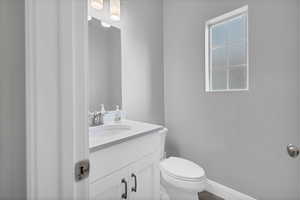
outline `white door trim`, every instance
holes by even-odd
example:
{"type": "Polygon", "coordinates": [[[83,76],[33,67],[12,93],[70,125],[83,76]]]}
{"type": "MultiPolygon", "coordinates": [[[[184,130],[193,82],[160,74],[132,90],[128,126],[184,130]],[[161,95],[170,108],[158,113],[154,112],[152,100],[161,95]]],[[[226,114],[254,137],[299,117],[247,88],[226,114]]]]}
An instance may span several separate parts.
{"type": "Polygon", "coordinates": [[[36,68],[34,56],[35,52],[35,42],[34,35],[35,25],[34,20],[35,16],[33,10],[35,10],[34,2],[32,1],[26,0],[25,7],[25,21],[26,43],[26,47],[25,45],[26,51],[26,154],[27,158],[26,159],[26,166],[27,168],[26,173],[27,183],[26,181],[27,191],[27,199],[34,199],[37,195],[36,187],[37,180],[36,173],[37,169],[36,158],[36,134],[37,136],[35,124],[36,110],[35,112],[36,107],[33,105],[36,105],[35,100],[36,95],[35,82],[35,68],[36,68]]]}
{"type": "Polygon", "coordinates": [[[88,199],[88,178],[76,184],[74,177],[74,166],[77,161],[89,158],[87,116],[88,110],[87,79],[88,75],[87,54],[87,0],[66,0],[62,1],[44,0],[26,0],[25,7],[26,31],[26,116],[27,184],[27,199],[88,199]]]}

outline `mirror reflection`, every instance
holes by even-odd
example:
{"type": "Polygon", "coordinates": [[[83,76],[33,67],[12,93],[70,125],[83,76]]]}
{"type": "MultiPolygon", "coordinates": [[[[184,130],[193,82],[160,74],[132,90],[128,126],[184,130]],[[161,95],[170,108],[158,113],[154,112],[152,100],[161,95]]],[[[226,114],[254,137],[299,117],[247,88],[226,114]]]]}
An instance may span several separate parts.
{"type": "Polygon", "coordinates": [[[105,110],[115,110],[117,106],[122,106],[122,99],[121,76],[121,30],[113,26],[98,19],[90,18],[88,25],[89,49],[89,108],[90,112],[100,111],[102,103],[105,107],[105,110]]]}

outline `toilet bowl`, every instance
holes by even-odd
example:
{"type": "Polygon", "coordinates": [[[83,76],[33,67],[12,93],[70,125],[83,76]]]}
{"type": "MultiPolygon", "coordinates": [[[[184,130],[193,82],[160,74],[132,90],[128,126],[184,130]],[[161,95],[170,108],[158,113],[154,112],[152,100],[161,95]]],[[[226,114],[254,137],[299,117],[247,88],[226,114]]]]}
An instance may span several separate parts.
{"type": "MultiPolygon", "coordinates": [[[[161,163],[160,161],[161,183],[161,187],[164,188],[160,190],[168,194],[162,194],[163,198],[160,199],[167,199],[166,196],[168,196],[170,200],[198,200],[198,192],[204,191],[207,182],[206,175],[204,169],[195,163],[186,159],[175,157],[164,158],[164,152],[162,152],[161,163]]],[[[165,138],[167,133],[167,129],[162,131],[162,144],[164,149],[165,138]]]]}

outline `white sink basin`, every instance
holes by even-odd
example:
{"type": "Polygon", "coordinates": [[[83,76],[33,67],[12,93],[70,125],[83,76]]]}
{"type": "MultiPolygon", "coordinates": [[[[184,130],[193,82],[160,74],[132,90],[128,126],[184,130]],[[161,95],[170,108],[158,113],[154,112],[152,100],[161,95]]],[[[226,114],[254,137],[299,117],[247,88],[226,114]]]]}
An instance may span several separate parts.
{"type": "Polygon", "coordinates": [[[127,124],[106,124],[108,125],[103,125],[94,127],[90,127],[89,130],[89,134],[93,136],[102,135],[107,135],[123,133],[125,131],[127,131],[131,130],[131,126],[127,124]]]}
{"type": "Polygon", "coordinates": [[[118,141],[123,141],[135,136],[146,133],[147,132],[151,132],[156,131],[163,128],[162,126],[128,120],[122,120],[121,122],[113,123],[108,124],[89,128],[89,144],[90,150],[95,151],[101,147],[101,146],[111,144],[118,141]]]}

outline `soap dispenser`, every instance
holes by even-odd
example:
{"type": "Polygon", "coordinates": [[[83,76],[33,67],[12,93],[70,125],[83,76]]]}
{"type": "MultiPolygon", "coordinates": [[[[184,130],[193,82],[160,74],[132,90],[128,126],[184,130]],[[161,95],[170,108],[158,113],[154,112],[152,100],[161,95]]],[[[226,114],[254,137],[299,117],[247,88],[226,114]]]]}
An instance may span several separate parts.
{"type": "Polygon", "coordinates": [[[101,108],[100,113],[104,115],[106,113],[105,109],[104,104],[101,104],[101,108]]]}
{"type": "Polygon", "coordinates": [[[104,105],[105,104],[101,104],[100,117],[100,121],[101,125],[103,125],[105,121],[104,116],[105,118],[106,111],[104,105]]]}
{"type": "Polygon", "coordinates": [[[117,122],[121,121],[122,117],[122,114],[120,108],[119,110],[119,105],[116,106],[115,115],[115,122],[117,122]]]}

